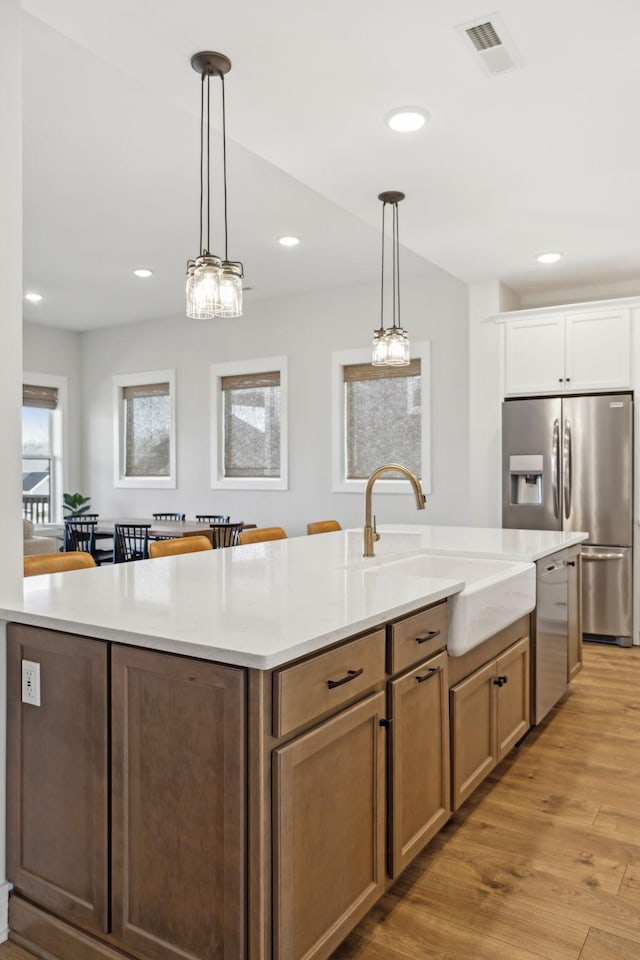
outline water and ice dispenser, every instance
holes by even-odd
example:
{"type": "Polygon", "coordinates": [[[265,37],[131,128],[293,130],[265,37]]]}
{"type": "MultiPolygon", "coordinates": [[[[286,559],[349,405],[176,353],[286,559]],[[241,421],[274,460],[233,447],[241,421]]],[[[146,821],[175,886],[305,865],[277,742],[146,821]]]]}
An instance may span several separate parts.
{"type": "Polygon", "coordinates": [[[515,505],[543,505],[543,455],[514,455],[509,457],[510,496],[510,504],[515,505]]]}

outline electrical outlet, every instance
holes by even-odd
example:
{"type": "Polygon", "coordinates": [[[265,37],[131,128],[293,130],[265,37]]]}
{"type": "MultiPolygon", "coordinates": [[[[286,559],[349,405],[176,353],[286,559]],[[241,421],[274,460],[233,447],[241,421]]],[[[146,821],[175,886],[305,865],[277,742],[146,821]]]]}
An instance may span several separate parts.
{"type": "Polygon", "coordinates": [[[40,663],[27,660],[22,660],[22,702],[30,705],[37,706],[41,706],[40,687],[40,663]]]}

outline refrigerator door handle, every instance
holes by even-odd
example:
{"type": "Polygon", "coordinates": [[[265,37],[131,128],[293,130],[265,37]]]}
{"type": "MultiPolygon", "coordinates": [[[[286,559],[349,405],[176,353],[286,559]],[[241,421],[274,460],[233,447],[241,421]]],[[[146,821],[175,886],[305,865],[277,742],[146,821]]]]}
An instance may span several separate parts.
{"type": "Polygon", "coordinates": [[[551,468],[551,479],[554,516],[558,519],[560,516],[559,489],[558,479],[559,468],[559,446],[560,442],[559,431],[559,420],[555,418],[553,426],[552,445],[551,468]]]}
{"type": "Polygon", "coordinates": [[[618,560],[624,560],[624,554],[620,553],[616,553],[608,552],[610,553],[591,554],[583,552],[582,555],[582,560],[588,562],[596,562],[618,560]]]}
{"type": "Polygon", "coordinates": [[[563,489],[564,511],[565,518],[569,519],[571,512],[572,486],[572,444],[571,423],[569,419],[564,420],[563,443],[563,489]]]}

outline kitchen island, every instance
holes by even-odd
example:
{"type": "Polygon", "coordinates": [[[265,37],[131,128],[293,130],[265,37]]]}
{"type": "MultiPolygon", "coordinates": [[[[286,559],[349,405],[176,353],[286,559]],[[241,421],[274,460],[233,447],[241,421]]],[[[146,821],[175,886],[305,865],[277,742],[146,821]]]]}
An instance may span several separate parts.
{"type": "Polygon", "coordinates": [[[275,960],[327,957],[451,814],[451,734],[454,767],[472,756],[464,712],[488,689],[498,728],[492,730],[496,756],[504,755],[528,730],[528,614],[481,643],[490,658],[471,664],[474,674],[486,673],[489,686],[473,686],[460,665],[452,685],[448,662],[462,664],[475,650],[457,658],[447,655],[448,606],[465,588],[462,579],[407,574],[401,562],[428,553],[489,557],[521,566],[580,542],[583,535],[425,527],[382,528],[375,558],[362,560],[362,531],[336,533],[26,580],[24,604],[0,612],[9,627],[9,878],[15,885],[10,917],[12,937],[41,955],[92,960],[131,956],[164,960],[180,957],[275,960]],[[41,706],[20,702],[21,661],[41,664],[41,706]],[[450,724],[449,703],[459,704],[450,724]]]}

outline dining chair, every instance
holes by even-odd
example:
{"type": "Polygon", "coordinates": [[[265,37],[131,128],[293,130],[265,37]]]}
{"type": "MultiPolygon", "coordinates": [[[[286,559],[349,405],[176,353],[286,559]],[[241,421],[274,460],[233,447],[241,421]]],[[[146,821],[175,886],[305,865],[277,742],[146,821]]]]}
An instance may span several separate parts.
{"type": "Polygon", "coordinates": [[[211,524],[212,538],[212,543],[214,548],[223,548],[232,546],[236,546],[239,542],[239,536],[243,528],[243,523],[233,523],[226,522],[211,524]]]}
{"type": "Polygon", "coordinates": [[[70,551],[26,556],[23,560],[24,577],[87,568],[96,567],[96,563],[90,553],[83,551],[70,551]]]}
{"type": "Polygon", "coordinates": [[[154,520],[169,520],[176,521],[185,522],[186,518],[186,514],[177,512],[167,512],[163,513],[153,513],[152,516],[154,520]]]}
{"type": "Polygon", "coordinates": [[[149,558],[149,533],[150,523],[123,524],[115,523],[114,528],[114,542],[115,546],[114,557],[114,562],[119,563],[149,558]]]}
{"type": "Polygon", "coordinates": [[[64,552],[82,551],[91,555],[98,565],[107,562],[113,562],[113,548],[106,549],[97,547],[98,535],[96,531],[98,515],[90,515],[93,519],[87,520],[84,515],[80,517],[70,517],[65,519],[64,544],[64,552]]]}
{"type": "Polygon", "coordinates": [[[266,528],[259,528],[244,530],[239,533],[239,545],[276,540],[286,539],[287,535],[284,529],[280,527],[268,527],[266,528]]]}
{"type": "Polygon", "coordinates": [[[311,522],[307,524],[307,534],[312,535],[330,532],[340,531],[342,528],[339,522],[334,520],[327,520],[323,521],[311,522]]]}
{"type": "Polygon", "coordinates": [[[207,536],[193,535],[191,536],[154,541],[149,544],[149,558],[156,558],[203,551],[208,551],[213,549],[212,544],[207,536]]]}
{"type": "Polygon", "coordinates": [[[196,521],[200,522],[209,523],[230,523],[230,516],[220,515],[196,515],[196,521]]]}

